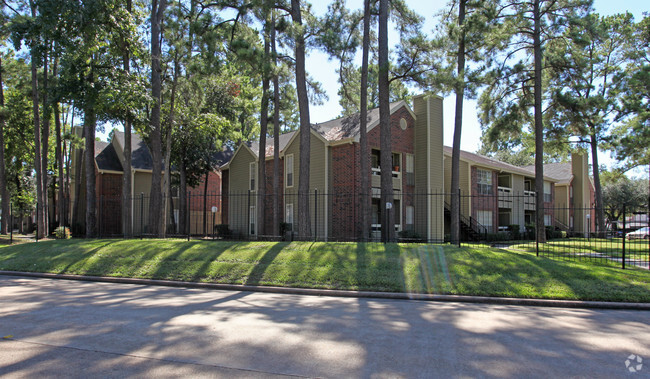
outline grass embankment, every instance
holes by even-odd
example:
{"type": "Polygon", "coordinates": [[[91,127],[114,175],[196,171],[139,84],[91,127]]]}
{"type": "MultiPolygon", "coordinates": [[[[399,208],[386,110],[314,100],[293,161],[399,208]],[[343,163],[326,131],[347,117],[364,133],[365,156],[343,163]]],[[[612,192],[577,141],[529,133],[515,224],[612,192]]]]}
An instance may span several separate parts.
{"type": "Polygon", "coordinates": [[[507,251],[480,246],[458,248],[453,246],[362,243],[260,242],[231,242],[164,240],[59,240],[0,247],[0,270],[6,270],[104,276],[164,279],[172,280],[311,288],[491,296],[617,301],[650,302],[650,271],[636,268],[622,270],[606,263],[590,262],[566,262],[534,257],[532,253],[507,251]]]}
{"type": "MultiPolygon", "coordinates": [[[[626,259],[645,261],[647,262],[650,258],[649,252],[650,248],[650,241],[640,239],[623,241],[623,238],[614,238],[610,239],[596,238],[587,239],[583,238],[569,238],[552,240],[540,245],[540,251],[546,254],[551,254],[560,257],[564,256],[568,257],[599,257],[603,256],[615,258],[621,258],[623,254],[623,242],[625,242],[625,251],[626,259]]],[[[514,245],[510,248],[532,252],[536,252],[536,243],[533,241],[514,245]]]]}

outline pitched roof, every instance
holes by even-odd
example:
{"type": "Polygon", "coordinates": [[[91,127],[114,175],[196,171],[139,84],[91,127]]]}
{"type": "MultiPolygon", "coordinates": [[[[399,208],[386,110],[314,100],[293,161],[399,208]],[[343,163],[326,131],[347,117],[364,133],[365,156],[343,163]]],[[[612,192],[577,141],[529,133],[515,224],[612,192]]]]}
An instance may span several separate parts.
{"type": "MultiPolygon", "coordinates": [[[[138,133],[131,132],[132,156],[132,169],[151,170],[153,169],[152,157],[149,149],[145,142],[141,139],[138,133]]],[[[125,138],[125,133],[115,130],[113,139],[116,137],[121,147],[124,148],[125,138]]]]}
{"type": "MultiPolygon", "coordinates": [[[[293,136],[297,131],[292,131],[279,135],[279,145],[280,151],[283,151],[293,136]]],[[[266,148],[265,157],[274,156],[274,138],[267,138],[266,143],[266,148]]],[[[247,145],[255,155],[256,157],[259,156],[259,141],[254,141],[252,142],[248,142],[247,145]]],[[[231,153],[230,158],[233,157],[231,153]]]]}
{"type": "MultiPolygon", "coordinates": [[[[501,171],[505,171],[529,177],[535,177],[535,172],[523,167],[513,165],[488,157],[482,155],[461,150],[460,155],[461,159],[467,160],[475,163],[476,164],[501,171]]],[[[444,154],[448,156],[452,156],[452,148],[448,146],[444,146],[444,154]]],[[[545,174],[544,178],[556,181],[556,179],[545,174]]]]}
{"type": "MultiPolygon", "coordinates": [[[[544,164],[544,174],[557,180],[557,184],[569,184],[573,178],[572,167],[572,163],[550,163],[548,164],[544,164]]],[[[534,172],[534,165],[530,165],[525,167],[527,169],[534,172]]]]}
{"type": "MultiPolygon", "coordinates": [[[[355,113],[355,114],[343,117],[321,123],[313,124],[312,128],[328,141],[337,141],[357,137],[360,133],[360,113],[355,113]]],[[[369,109],[367,116],[367,124],[368,130],[375,126],[379,121],[379,108],[369,109]]],[[[391,114],[402,106],[407,105],[405,101],[401,100],[390,104],[390,112],[391,114]]]]}
{"type": "Polygon", "coordinates": [[[95,141],[95,159],[97,166],[99,170],[113,171],[122,172],[123,170],[122,165],[118,156],[112,143],[105,142],[101,141],[95,141]]]}

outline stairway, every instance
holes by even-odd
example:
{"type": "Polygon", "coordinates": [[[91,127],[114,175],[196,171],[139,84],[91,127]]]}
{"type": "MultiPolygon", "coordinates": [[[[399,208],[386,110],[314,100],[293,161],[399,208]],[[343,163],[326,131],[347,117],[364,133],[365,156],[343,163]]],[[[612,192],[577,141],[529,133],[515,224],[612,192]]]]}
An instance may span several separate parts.
{"type": "MultiPolygon", "coordinates": [[[[460,214],[460,222],[461,240],[468,241],[480,241],[484,235],[477,231],[481,229],[481,225],[474,221],[460,214]],[[471,225],[474,224],[474,227],[471,225]]],[[[445,201],[444,216],[445,218],[450,224],[451,220],[451,216],[450,205],[445,201]]]]}

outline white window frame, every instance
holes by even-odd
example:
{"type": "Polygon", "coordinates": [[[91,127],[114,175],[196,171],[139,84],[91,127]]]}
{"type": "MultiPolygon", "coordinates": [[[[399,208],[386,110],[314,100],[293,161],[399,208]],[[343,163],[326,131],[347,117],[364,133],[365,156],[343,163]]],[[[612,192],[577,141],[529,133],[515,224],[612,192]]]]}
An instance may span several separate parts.
{"type": "Polygon", "coordinates": [[[493,184],[492,171],[479,168],[477,168],[477,190],[479,194],[484,195],[489,195],[493,194],[493,184]],[[488,188],[491,190],[487,193],[483,192],[483,188],[488,188]]]}
{"type": "Polygon", "coordinates": [[[257,163],[255,162],[250,162],[249,167],[249,190],[252,191],[256,191],[257,181],[257,163]]]}
{"type": "Polygon", "coordinates": [[[552,215],[548,214],[544,214],[544,225],[547,226],[552,226],[553,224],[553,222],[552,215]]]}
{"type": "Polygon", "coordinates": [[[287,203],[285,206],[285,218],[284,222],[291,225],[289,229],[288,228],[289,231],[293,231],[294,217],[294,210],[293,203],[287,203]]]}
{"type": "Polygon", "coordinates": [[[289,154],[285,156],[285,184],[286,188],[290,188],[294,187],[295,178],[294,169],[295,164],[294,163],[294,154],[289,154]],[[289,184],[289,175],[291,175],[291,184],[289,184]],[[290,160],[291,164],[289,166],[289,162],[290,160]]]}
{"type": "Polygon", "coordinates": [[[483,226],[489,231],[487,232],[491,232],[493,228],[493,211],[489,210],[477,210],[476,219],[477,222],[483,226]]]}
{"type": "Polygon", "coordinates": [[[544,181],[543,188],[544,186],[544,201],[547,202],[552,202],[552,185],[550,182],[544,181]]]}
{"type": "Polygon", "coordinates": [[[405,170],[406,173],[414,173],[414,156],[415,155],[406,153],[405,156],[406,157],[405,170]]]}
{"type": "Polygon", "coordinates": [[[407,205],[405,211],[405,223],[407,226],[412,225],[414,225],[414,206],[410,205],[407,205]]]}
{"type": "Polygon", "coordinates": [[[253,235],[251,236],[257,235],[257,230],[256,226],[257,226],[256,220],[257,216],[256,210],[256,206],[252,205],[254,206],[250,206],[249,211],[249,222],[248,229],[249,235],[253,235]]]}

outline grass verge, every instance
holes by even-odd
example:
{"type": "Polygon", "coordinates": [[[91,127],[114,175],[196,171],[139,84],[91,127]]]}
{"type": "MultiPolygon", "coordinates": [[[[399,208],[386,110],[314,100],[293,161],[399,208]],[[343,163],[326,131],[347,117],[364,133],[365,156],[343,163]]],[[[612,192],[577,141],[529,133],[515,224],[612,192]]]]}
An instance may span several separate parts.
{"type": "Polygon", "coordinates": [[[169,240],[100,240],[54,240],[0,247],[0,270],[58,273],[100,276],[145,278],[203,282],[332,289],[489,296],[612,301],[650,302],[650,271],[636,268],[623,270],[607,263],[554,261],[526,252],[512,252],[478,245],[460,248],[452,246],[410,244],[279,242],[228,242],[169,240]]]}

